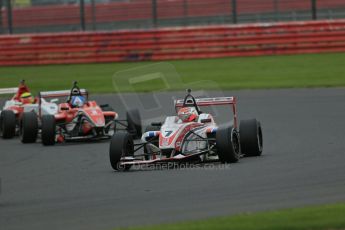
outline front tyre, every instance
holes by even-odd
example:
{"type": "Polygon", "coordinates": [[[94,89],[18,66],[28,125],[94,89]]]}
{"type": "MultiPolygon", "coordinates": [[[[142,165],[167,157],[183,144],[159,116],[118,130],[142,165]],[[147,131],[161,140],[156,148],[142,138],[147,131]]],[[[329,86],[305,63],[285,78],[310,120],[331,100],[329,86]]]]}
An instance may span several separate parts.
{"type": "Polygon", "coordinates": [[[22,143],[32,143],[36,142],[38,133],[38,122],[37,115],[33,112],[24,112],[20,123],[20,138],[22,143]]]}
{"type": "Polygon", "coordinates": [[[43,115],[42,118],[42,144],[46,146],[50,146],[55,144],[56,130],[56,123],[54,115],[43,115]]]}
{"type": "Polygon", "coordinates": [[[129,165],[121,166],[121,158],[124,157],[129,156],[133,156],[134,154],[134,144],[132,136],[126,132],[116,132],[111,139],[110,147],[109,152],[110,162],[113,169],[117,171],[122,171],[129,170],[131,166],[129,165]]]}
{"type": "Polygon", "coordinates": [[[16,132],[16,117],[15,113],[11,110],[5,110],[1,112],[0,121],[0,132],[3,139],[10,139],[14,137],[16,132]]]}
{"type": "Polygon", "coordinates": [[[218,129],[216,135],[216,141],[217,151],[219,159],[222,163],[233,163],[238,162],[238,161],[240,157],[240,144],[238,132],[231,126],[227,127],[226,127],[218,129]]]}
{"type": "Polygon", "coordinates": [[[263,137],[261,125],[256,119],[251,119],[249,120],[241,120],[240,125],[240,133],[241,147],[242,153],[246,156],[259,156],[262,154],[263,148],[263,137]]]}

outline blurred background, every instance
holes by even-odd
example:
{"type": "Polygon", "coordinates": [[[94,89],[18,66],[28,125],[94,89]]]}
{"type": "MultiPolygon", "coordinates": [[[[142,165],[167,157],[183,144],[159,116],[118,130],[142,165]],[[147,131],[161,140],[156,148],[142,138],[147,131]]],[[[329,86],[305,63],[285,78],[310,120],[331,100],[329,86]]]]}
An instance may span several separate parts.
{"type": "Polygon", "coordinates": [[[293,21],[332,19],[345,18],[345,0],[339,0],[0,0],[0,34],[10,34],[52,32],[109,30],[132,29],[145,29],[157,27],[207,25],[266,22],[293,21]]]}

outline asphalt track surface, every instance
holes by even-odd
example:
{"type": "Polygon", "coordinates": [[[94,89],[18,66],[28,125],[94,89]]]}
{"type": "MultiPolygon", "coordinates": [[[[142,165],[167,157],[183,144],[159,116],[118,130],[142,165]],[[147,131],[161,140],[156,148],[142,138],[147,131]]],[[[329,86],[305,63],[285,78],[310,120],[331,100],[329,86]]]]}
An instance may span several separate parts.
{"type": "MultiPolygon", "coordinates": [[[[261,121],[264,129],[264,155],[260,157],[242,159],[239,163],[229,165],[225,168],[219,165],[208,168],[164,170],[151,170],[139,169],[124,173],[114,172],[110,166],[108,156],[108,142],[57,145],[53,147],[44,147],[39,143],[27,145],[20,144],[18,139],[6,141],[0,139],[0,170],[1,184],[0,207],[0,229],[112,229],[117,227],[143,225],[200,219],[246,212],[252,212],[334,202],[345,202],[345,88],[336,89],[303,89],[242,91],[226,92],[222,94],[239,96],[239,115],[242,119],[255,117],[261,121]]],[[[139,95],[140,101],[146,103],[147,111],[142,114],[145,119],[151,113],[173,113],[171,102],[172,93],[158,94],[159,103],[153,102],[153,96],[149,94],[139,95]],[[156,112],[154,108],[161,104],[165,105],[156,112]]],[[[94,97],[102,103],[109,101],[120,114],[124,114],[125,108],[118,96],[110,95],[94,97]]],[[[228,118],[228,114],[222,110],[217,112],[219,120],[228,118]]],[[[139,107],[133,102],[125,102],[131,107],[139,107]]],[[[133,97],[128,94],[124,97],[133,97]]]]}

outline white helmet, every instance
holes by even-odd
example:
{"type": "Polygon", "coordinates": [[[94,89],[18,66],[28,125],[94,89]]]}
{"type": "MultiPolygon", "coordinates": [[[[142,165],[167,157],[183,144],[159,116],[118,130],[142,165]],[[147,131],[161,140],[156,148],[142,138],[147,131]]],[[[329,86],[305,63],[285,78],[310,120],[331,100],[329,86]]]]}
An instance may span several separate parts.
{"type": "Polygon", "coordinates": [[[178,112],[178,117],[184,122],[189,122],[196,121],[198,118],[198,114],[197,110],[193,107],[182,107],[178,112]]]}

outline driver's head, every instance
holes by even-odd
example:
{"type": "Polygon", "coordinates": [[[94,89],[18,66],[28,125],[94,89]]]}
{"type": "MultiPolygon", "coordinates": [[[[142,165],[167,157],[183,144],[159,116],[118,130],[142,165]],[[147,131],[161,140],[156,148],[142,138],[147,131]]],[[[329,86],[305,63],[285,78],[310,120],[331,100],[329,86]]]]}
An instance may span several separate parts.
{"type": "Polygon", "coordinates": [[[26,93],[22,93],[20,97],[20,101],[24,104],[33,104],[35,100],[34,99],[34,98],[31,94],[30,92],[24,92],[26,93]]]}
{"type": "Polygon", "coordinates": [[[77,88],[73,88],[71,92],[71,95],[76,95],[74,96],[79,95],[81,94],[79,89],[77,88]]]}
{"type": "Polygon", "coordinates": [[[83,96],[72,96],[71,98],[71,102],[70,100],[72,107],[82,107],[85,103],[86,100],[85,99],[83,96]]]}
{"type": "Polygon", "coordinates": [[[189,122],[196,121],[198,118],[198,114],[197,110],[193,107],[182,107],[178,112],[178,117],[184,122],[189,122]]]}

